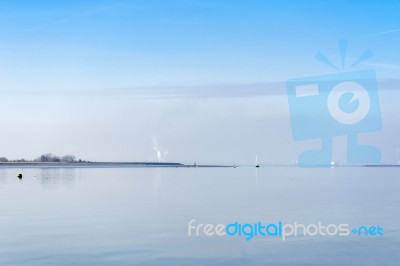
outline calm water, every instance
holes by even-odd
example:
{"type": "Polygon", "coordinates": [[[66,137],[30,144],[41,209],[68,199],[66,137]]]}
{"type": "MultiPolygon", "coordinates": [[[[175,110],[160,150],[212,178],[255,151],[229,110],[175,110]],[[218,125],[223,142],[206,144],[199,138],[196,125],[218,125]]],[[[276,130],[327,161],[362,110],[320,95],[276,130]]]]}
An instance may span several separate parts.
{"type": "Polygon", "coordinates": [[[50,168],[0,169],[0,265],[328,265],[400,265],[400,171],[396,168],[344,168],[322,169],[272,168],[249,168],[230,169],[170,168],[58,169],[50,168]],[[188,237],[188,222],[195,218],[197,223],[228,223],[236,221],[252,223],[259,221],[270,222],[282,221],[288,223],[347,223],[353,225],[380,225],[384,227],[384,236],[378,237],[355,236],[341,237],[292,237],[284,241],[276,237],[257,237],[247,242],[243,237],[188,237]],[[16,173],[23,173],[24,178],[19,181],[16,177],[16,173]]]}

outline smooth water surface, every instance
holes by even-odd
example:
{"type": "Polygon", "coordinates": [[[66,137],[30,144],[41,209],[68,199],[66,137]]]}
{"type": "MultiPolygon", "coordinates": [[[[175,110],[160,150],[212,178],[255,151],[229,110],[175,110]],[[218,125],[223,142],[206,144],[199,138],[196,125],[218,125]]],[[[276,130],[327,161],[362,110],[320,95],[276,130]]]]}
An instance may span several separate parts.
{"type": "Polygon", "coordinates": [[[235,168],[63,168],[0,168],[0,265],[263,265],[400,265],[400,168],[330,168],[326,169],[268,168],[239,167],[235,168]],[[307,236],[293,237],[283,241],[278,237],[256,237],[248,242],[244,237],[188,236],[188,222],[193,219],[198,223],[226,224],[236,221],[246,223],[282,221],[288,223],[347,223],[353,225],[381,225],[384,229],[384,236],[311,237],[307,236]],[[18,173],[24,174],[22,181],[15,178],[18,173]]]}

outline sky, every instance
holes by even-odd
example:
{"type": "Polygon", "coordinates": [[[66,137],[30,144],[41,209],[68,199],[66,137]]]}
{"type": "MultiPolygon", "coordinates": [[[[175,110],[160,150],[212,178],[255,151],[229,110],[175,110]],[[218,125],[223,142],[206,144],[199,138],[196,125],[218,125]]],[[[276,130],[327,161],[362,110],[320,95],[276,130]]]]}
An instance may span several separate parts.
{"type": "MultiPolygon", "coordinates": [[[[0,0],[0,106],[2,129],[0,133],[0,155],[13,159],[21,158],[32,159],[44,153],[73,154],[80,158],[96,161],[164,161],[228,163],[254,163],[255,154],[264,163],[289,163],[297,160],[298,154],[305,149],[319,146],[318,141],[295,142],[292,137],[285,83],[291,78],[325,75],[349,70],[350,65],[366,50],[371,50],[373,55],[352,70],[374,69],[379,81],[394,80],[379,86],[383,129],[360,137],[361,141],[375,145],[381,150],[383,162],[397,162],[400,143],[396,136],[400,132],[395,119],[400,110],[395,101],[400,95],[395,85],[400,71],[400,34],[399,1],[243,1],[236,0],[202,1],[189,0],[173,1],[138,0],[134,1],[14,1],[0,0]],[[335,70],[314,58],[319,51],[339,67],[335,70]],[[347,40],[346,60],[342,69],[338,41],[347,40]]],[[[338,161],[343,159],[339,150],[338,161]]]]}

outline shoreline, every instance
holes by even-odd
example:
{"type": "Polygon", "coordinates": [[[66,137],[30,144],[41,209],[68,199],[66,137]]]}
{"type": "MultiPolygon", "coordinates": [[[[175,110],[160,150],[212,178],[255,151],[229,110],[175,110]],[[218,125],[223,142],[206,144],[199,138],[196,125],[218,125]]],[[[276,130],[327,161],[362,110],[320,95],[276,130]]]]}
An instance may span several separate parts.
{"type": "Polygon", "coordinates": [[[192,165],[172,162],[108,162],[78,162],[74,163],[52,162],[0,162],[0,168],[17,168],[21,167],[26,168],[41,168],[39,167],[48,168],[111,168],[148,167],[164,167],[187,168],[212,168],[210,167],[219,168],[219,167],[226,168],[232,168],[238,166],[228,165],[217,165],[207,164],[201,165],[193,164],[192,165]]]}

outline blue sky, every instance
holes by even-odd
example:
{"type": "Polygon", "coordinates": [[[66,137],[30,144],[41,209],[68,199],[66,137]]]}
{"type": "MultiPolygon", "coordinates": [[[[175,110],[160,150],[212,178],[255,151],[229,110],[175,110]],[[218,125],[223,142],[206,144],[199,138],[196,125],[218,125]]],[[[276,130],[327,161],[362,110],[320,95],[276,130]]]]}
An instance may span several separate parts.
{"type": "Polygon", "coordinates": [[[396,77],[391,65],[397,65],[400,58],[396,52],[399,42],[400,20],[397,15],[400,4],[396,1],[183,1],[0,1],[0,57],[3,85],[20,89],[34,89],[42,87],[49,89],[92,89],[130,87],[168,83],[225,82],[245,82],[283,81],[294,76],[326,71],[312,56],[320,49],[333,59],[338,59],[337,40],[344,37],[349,40],[349,56],[357,57],[365,48],[371,48],[374,52],[373,62],[385,64],[380,71],[383,77],[396,77]]]}
{"type": "MultiPolygon", "coordinates": [[[[243,112],[221,115],[224,121],[234,115],[243,118],[237,128],[250,127],[249,132],[263,132],[263,128],[247,123],[263,118],[263,113],[271,113],[271,107],[264,104],[272,99],[246,98],[246,88],[241,94],[244,99],[223,99],[212,104],[216,99],[200,100],[195,97],[183,99],[138,100],[135,96],[135,88],[155,88],[169,90],[175,86],[181,88],[199,86],[200,90],[215,90],[215,84],[225,87],[241,85],[245,88],[255,83],[284,82],[291,78],[330,73],[334,71],[313,58],[319,50],[336,63],[340,63],[338,39],[348,39],[347,64],[351,63],[366,49],[372,49],[373,57],[360,66],[375,69],[380,79],[397,78],[400,70],[400,34],[399,1],[185,1],[2,1],[0,5],[0,89],[3,111],[10,114],[6,123],[9,141],[4,146],[4,154],[10,157],[31,157],[41,152],[71,153],[90,159],[152,159],[154,137],[163,145],[168,146],[169,159],[178,160],[187,156],[192,159],[210,157],[196,144],[204,141],[212,146],[221,139],[206,135],[204,125],[218,124],[211,115],[238,103],[243,112]],[[174,127],[162,126],[166,114],[171,113],[172,120],[187,112],[193,112],[189,117],[206,120],[201,127],[205,136],[185,132],[193,137],[188,139],[196,151],[192,153],[183,148],[178,148],[179,139],[167,135],[179,136],[188,129],[181,125],[174,127]],[[56,135],[66,139],[65,128],[77,146],[64,144],[50,137],[56,135]],[[96,143],[103,143],[111,137],[120,139],[112,141],[106,149],[95,150],[96,143]],[[138,123],[143,120],[140,134],[133,128],[126,125],[138,123]],[[131,143],[133,152],[120,151],[126,142],[131,143]],[[27,150],[11,148],[22,142],[31,147],[27,150]],[[96,139],[92,144],[79,141],[80,137],[96,139]],[[133,92],[120,95],[121,89],[133,92]],[[31,113],[29,120],[22,118],[31,113]],[[32,124],[45,127],[32,128],[32,124]],[[122,133],[132,131],[132,136],[122,133]],[[85,132],[84,125],[89,127],[85,132]],[[37,144],[33,145],[33,137],[37,144]]],[[[268,141],[258,150],[251,141],[245,145],[250,146],[245,155],[236,154],[228,160],[248,158],[255,153],[265,153],[264,157],[274,159],[266,151],[270,145],[268,141]]],[[[282,107],[282,118],[286,114],[281,99],[271,103],[276,114],[282,107]]],[[[283,154],[281,161],[292,159],[297,156],[283,154]]],[[[275,140],[276,131],[269,138],[275,140]]],[[[226,155],[216,152],[218,158],[226,155]]],[[[243,137],[250,135],[245,129],[243,137]]],[[[221,130],[217,135],[227,134],[221,130]]]]}

